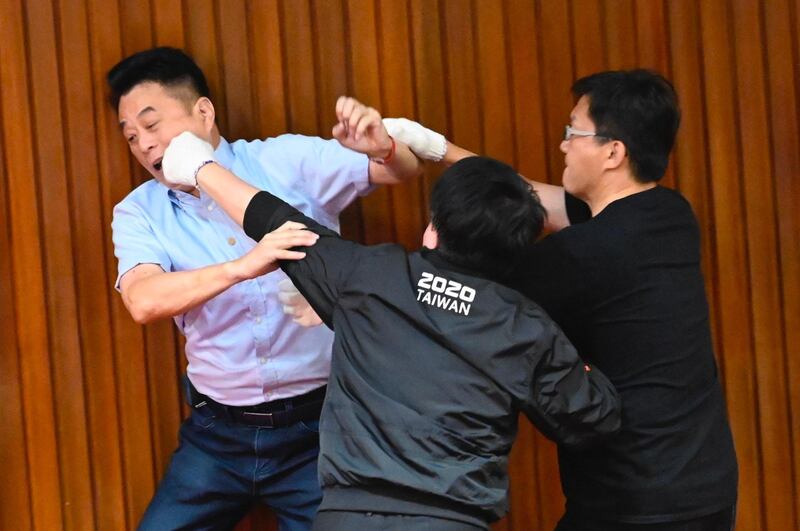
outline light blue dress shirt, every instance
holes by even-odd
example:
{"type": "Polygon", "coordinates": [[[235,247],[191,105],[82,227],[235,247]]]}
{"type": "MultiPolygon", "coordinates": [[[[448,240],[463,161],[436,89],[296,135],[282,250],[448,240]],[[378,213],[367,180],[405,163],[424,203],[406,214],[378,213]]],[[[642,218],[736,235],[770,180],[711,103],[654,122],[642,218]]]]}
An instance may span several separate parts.
{"type": "MultiPolygon", "coordinates": [[[[186,338],[187,373],[194,386],[202,393],[219,402],[230,405],[249,405],[302,394],[325,384],[328,378],[333,333],[324,326],[302,328],[284,314],[277,298],[277,284],[287,276],[279,271],[235,285],[205,303],[173,319],[186,338]]],[[[191,270],[235,259],[249,251],[256,244],[202,190],[199,198],[184,192],[171,190],[153,179],[135,189],[114,208],[112,225],[115,254],[118,259],[117,290],[123,275],[138,264],[148,263],[157,264],[166,272],[191,270]]],[[[252,185],[278,196],[321,223],[338,231],[338,215],[353,199],[370,191],[367,157],[342,147],[337,141],[297,135],[283,135],[263,141],[237,141],[231,144],[222,139],[216,151],[218,162],[252,185]]]]}

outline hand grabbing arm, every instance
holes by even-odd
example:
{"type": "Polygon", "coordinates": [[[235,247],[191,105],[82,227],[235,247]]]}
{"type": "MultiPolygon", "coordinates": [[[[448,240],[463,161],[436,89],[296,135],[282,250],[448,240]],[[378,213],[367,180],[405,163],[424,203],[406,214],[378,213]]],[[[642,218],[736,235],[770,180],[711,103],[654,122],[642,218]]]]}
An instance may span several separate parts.
{"type": "Polygon", "coordinates": [[[342,96],[337,101],[336,108],[337,122],[332,131],[332,135],[343,146],[366,155],[370,158],[369,173],[370,181],[374,184],[395,184],[420,175],[422,171],[422,163],[404,144],[395,142],[386,130],[376,109],[364,105],[354,98],[342,96]]]}

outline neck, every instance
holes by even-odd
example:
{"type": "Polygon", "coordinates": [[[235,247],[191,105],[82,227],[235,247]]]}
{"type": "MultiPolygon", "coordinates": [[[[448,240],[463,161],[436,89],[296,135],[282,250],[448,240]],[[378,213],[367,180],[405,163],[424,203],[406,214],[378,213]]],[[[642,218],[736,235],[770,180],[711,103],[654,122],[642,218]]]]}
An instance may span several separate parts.
{"type": "Polygon", "coordinates": [[[215,124],[210,134],[210,142],[215,150],[219,147],[221,136],[219,132],[218,128],[215,124]]]}

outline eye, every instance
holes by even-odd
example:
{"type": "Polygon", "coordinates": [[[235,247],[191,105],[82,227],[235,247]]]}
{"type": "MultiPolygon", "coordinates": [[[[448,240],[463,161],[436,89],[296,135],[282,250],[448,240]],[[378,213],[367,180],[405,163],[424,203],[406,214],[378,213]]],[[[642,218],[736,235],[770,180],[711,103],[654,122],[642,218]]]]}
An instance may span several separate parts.
{"type": "Polygon", "coordinates": [[[136,135],[130,135],[127,137],[127,141],[130,145],[131,144],[136,141],[136,135]]]}
{"type": "Polygon", "coordinates": [[[147,130],[151,130],[155,128],[158,124],[158,122],[154,122],[145,126],[146,131],[147,130]]]}

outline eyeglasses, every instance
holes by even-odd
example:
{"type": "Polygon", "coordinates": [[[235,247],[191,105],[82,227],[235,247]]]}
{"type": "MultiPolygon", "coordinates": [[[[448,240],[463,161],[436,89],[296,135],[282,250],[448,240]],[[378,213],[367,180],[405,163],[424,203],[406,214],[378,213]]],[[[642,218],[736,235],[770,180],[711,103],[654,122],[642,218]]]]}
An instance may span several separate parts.
{"type": "Polygon", "coordinates": [[[576,129],[570,126],[571,125],[566,125],[563,140],[568,141],[575,137],[589,137],[596,136],[599,138],[609,138],[594,132],[576,129]]]}

